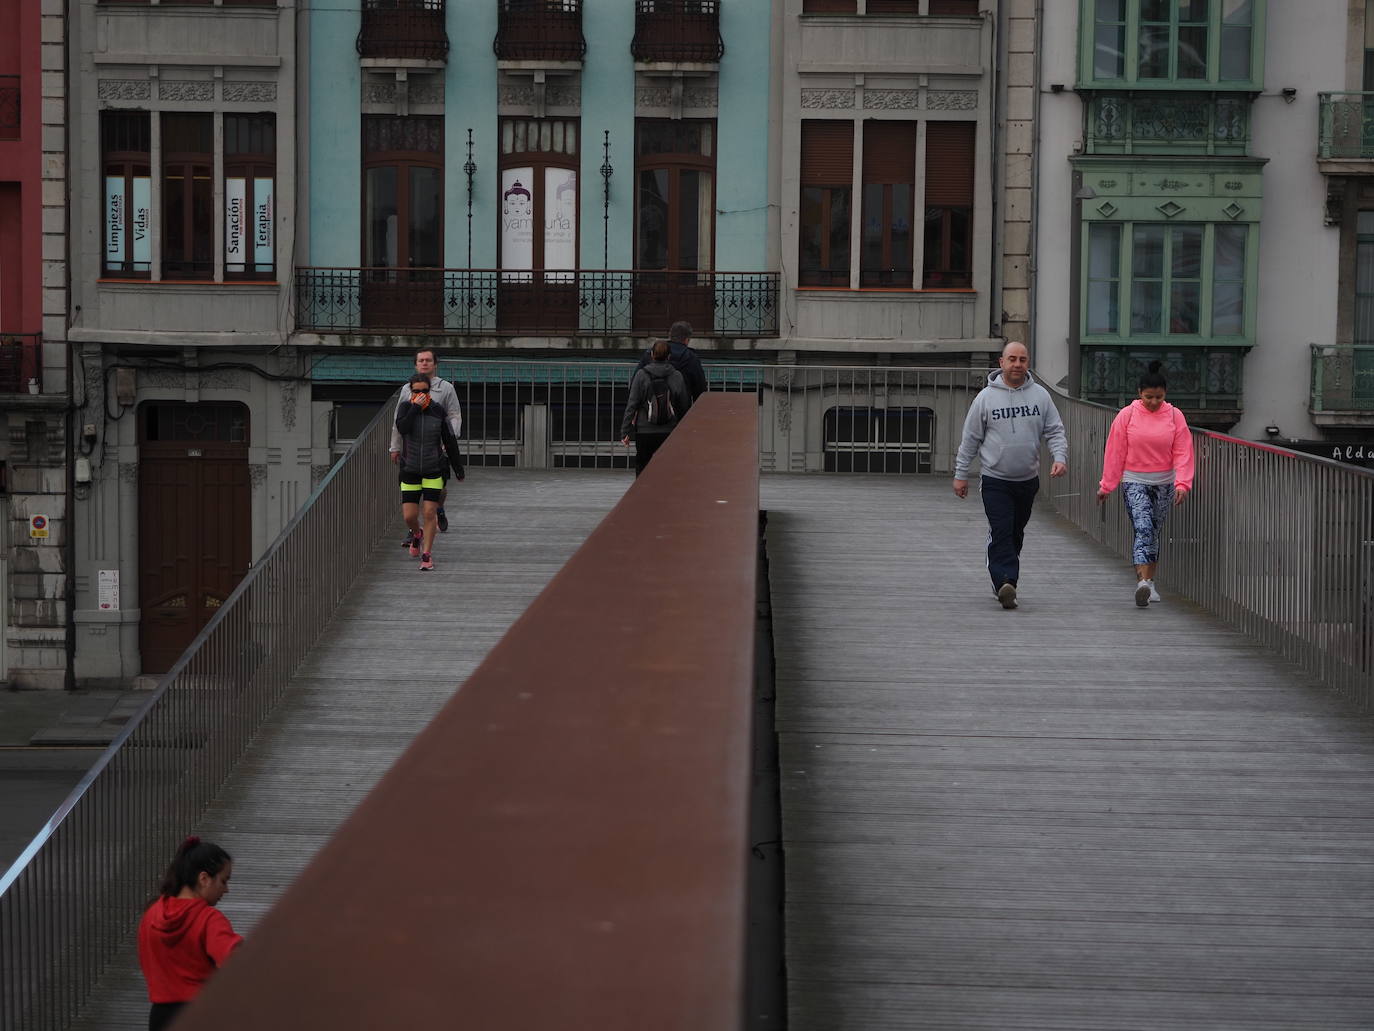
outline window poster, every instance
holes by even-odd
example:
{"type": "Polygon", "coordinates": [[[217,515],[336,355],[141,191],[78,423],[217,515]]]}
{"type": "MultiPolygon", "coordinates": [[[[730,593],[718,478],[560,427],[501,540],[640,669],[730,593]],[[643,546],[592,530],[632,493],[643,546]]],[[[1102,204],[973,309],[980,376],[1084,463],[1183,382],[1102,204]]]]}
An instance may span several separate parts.
{"type": "Polygon", "coordinates": [[[270,269],[274,264],[274,197],[273,190],[274,182],[272,178],[254,178],[254,221],[253,226],[254,260],[260,270],[270,269]]]}
{"type": "Polygon", "coordinates": [[[133,236],[133,254],[134,270],[148,270],[151,266],[151,178],[146,176],[135,176],[132,181],[133,187],[133,215],[131,229],[133,236]]]}
{"type": "MultiPolygon", "coordinates": [[[[576,268],[577,174],[575,170],[562,168],[546,168],[544,204],[545,217],[544,240],[544,268],[550,270],[571,270],[576,268]]],[[[573,282],[573,276],[545,277],[550,281],[573,282]]]]}
{"type": "MultiPolygon", "coordinates": [[[[501,263],[503,270],[528,270],[533,268],[533,195],[530,186],[533,179],[533,169],[529,167],[502,169],[501,188],[501,263]]],[[[503,275],[503,279],[528,281],[531,277],[503,275]]]]}
{"type": "Polygon", "coordinates": [[[225,193],[225,272],[230,273],[243,273],[246,268],[245,212],[246,198],[246,179],[241,177],[226,177],[224,185],[225,193]]]}
{"type": "Polygon", "coordinates": [[[106,243],[105,264],[108,271],[124,271],[125,267],[126,230],[127,222],[125,207],[125,180],[123,176],[107,176],[105,185],[106,219],[106,243]]]}

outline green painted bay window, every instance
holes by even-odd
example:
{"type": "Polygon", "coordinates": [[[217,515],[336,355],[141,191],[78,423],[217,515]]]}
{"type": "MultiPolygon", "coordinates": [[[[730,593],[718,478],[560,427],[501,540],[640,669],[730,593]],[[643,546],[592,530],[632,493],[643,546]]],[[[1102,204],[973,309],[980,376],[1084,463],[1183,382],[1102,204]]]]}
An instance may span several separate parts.
{"type": "Polygon", "coordinates": [[[1217,88],[1257,91],[1262,88],[1264,0],[1080,0],[1080,52],[1079,89],[1108,88],[1217,88]]]}
{"type": "Polygon", "coordinates": [[[1242,223],[1090,222],[1085,228],[1085,247],[1082,340],[1193,343],[1200,344],[1220,340],[1247,345],[1253,341],[1253,305],[1247,298],[1255,254],[1254,226],[1242,223]]]}

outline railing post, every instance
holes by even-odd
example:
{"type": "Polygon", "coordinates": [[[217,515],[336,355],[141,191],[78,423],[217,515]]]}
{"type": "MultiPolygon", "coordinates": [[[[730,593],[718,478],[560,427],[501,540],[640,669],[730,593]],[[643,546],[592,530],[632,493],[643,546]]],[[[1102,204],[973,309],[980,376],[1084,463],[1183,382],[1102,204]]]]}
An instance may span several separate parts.
{"type": "Polygon", "coordinates": [[[522,439],[518,454],[517,465],[522,468],[545,469],[550,467],[549,429],[548,406],[543,404],[528,404],[522,408],[522,439]]]}

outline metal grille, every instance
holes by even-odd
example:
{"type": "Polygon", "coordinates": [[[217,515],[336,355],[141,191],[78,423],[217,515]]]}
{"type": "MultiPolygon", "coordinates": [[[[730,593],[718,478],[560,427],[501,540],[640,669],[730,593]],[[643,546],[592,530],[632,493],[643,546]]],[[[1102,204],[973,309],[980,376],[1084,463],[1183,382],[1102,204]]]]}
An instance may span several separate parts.
{"type": "Polygon", "coordinates": [[[124,946],[155,886],[155,876],[214,797],[326,624],[395,512],[394,493],[377,485],[395,481],[387,453],[390,407],[384,406],[340,463],[336,465],[119,736],[0,881],[0,1031],[54,1031],[70,1024],[115,953],[124,946]]]}
{"type": "Polygon", "coordinates": [[[718,0],[635,0],[635,31],[631,48],[636,61],[655,62],[718,62],[724,54],[724,44],[720,34],[720,9],[718,0]]]}
{"type": "Polygon", "coordinates": [[[500,0],[498,32],[493,44],[495,55],[502,60],[538,60],[581,61],[585,53],[586,45],[582,32],[582,0],[500,0]]]}
{"type": "Polygon", "coordinates": [[[363,0],[362,25],[356,41],[356,49],[361,57],[442,61],[448,56],[449,42],[446,32],[446,0],[363,0]]]}

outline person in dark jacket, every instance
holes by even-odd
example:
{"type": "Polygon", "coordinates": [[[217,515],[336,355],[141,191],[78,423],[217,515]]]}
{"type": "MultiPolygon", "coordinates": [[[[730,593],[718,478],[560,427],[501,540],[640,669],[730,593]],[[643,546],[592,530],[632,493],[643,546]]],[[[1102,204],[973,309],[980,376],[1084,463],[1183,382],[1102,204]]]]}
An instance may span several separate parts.
{"type": "Polygon", "coordinates": [[[438,522],[437,513],[443,495],[444,477],[450,462],[449,456],[458,455],[457,444],[444,407],[431,397],[431,381],[427,375],[416,373],[409,382],[409,397],[398,406],[395,424],[401,436],[400,481],[403,517],[412,534],[411,556],[420,556],[420,571],[433,571],[432,549],[438,522]]]}
{"type": "MultiPolygon", "coordinates": [[[[698,354],[690,346],[692,331],[691,325],[684,321],[677,321],[670,327],[668,340],[670,364],[681,373],[691,398],[694,401],[708,389],[705,373],[698,354]]],[[[637,368],[643,370],[652,360],[653,347],[646,349],[639,362],[637,368]]]]}
{"type": "Polygon", "coordinates": [[[683,376],[669,361],[670,350],[668,341],[658,341],[651,350],[651,361],[634,373],[631,380],[630,391],[620,430],[622,444],[628,445],[632,428],[635,434],[636,448],[636,477],[643,471],[652,457],[691,406],[692,398],[683,376]],[[660,421],[654,410],[665,393],[670,407],[660,421]]]}

